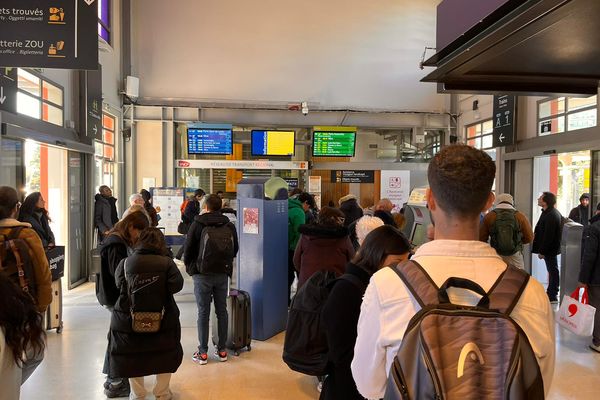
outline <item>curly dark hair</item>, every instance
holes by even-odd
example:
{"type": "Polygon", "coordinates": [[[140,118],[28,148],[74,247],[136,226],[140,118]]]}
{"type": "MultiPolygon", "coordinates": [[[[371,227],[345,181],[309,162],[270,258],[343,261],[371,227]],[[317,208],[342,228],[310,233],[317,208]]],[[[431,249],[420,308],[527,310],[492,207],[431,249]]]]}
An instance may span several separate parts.
{"type": "Polygon", "coordinates": [[[428,178],[430,187],[436,202],[443,211],[452,216],[463,217],[472,217],[481,213],[489,197],[495,176],[496,166],[494,162],[487,153],[469,146],[460,144],[453,144],[442,149],[431,161],[428,168],[428,178]]]}
{"type": "Polygon", "coordinates": [[[318,223],[322,225],[331,226],[344,225],[345,214],[337,208],[327,206],[322,208],[318,215],[318,223]]]}
{"type": "Polygon", "coordinates": [[[24,292],[2,271],[0,271],[0,327],[3,327],[6,344],[11,350],[16,364],[21,367],[27,358],[26,354],[26,350],[32,349],[35,355],[43,354],[45,347],[45,341],[46,335],[42,325],[42,314],[38,313],[31,297],[24,292]]]}
{"type": "MultiPolygon", "coordinates": [[[[20,212],[19,212],[21,216],[26,215],[33,215],[37,209],[38,211],[37,204],[41,196],[43,195],[39,192],[32,192],[25,198],[20,208],[20,212]]],[[[49,222],[51,221],[48,212],[45,208],[39,210],[45,215],[49,222]]]]}

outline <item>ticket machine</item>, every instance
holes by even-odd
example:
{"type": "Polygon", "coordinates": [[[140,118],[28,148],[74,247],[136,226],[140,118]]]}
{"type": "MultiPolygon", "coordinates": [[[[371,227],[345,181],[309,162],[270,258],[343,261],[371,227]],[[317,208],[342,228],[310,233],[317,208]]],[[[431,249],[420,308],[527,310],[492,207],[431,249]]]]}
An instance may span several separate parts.
{"type": "Polygon", "coordinates": [[[404,214],[406,222],[402,230],[405,235],[411,242],[413,246],[417,247],[428,241],[427,234],[427,229],[431,222],[431,216],[427,207],[426,198],[425,196],[427,188],[416,188],[412,191],[408,201],[404,206],[404,214]]]}

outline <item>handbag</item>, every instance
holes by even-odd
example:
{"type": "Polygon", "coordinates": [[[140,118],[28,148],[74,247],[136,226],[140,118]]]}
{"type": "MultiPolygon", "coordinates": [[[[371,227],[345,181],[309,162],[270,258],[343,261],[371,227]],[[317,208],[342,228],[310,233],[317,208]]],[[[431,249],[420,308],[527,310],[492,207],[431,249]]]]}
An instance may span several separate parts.
{"type": "Polygon", "coordinates": [[[579,301],[579,288],[577,288],[570,296],[564,295],[563,300],[559,309],[556,320],[559,325],[577,335],[584,336],[591,336],[594,328],[594,318],[596,310],[594,307],[588,304],[588,290],[584,289],[581,297],[581,301],[579,301]]]}
{"type": "Polygon", "coordinates": [[[190,226],[186,223],[182,221],[178,224],[177,231],[177,232],[183,235],[187,234],[189,230],[190,226]]]}
{"type": "MultiPolygon", "coordinates": [[[[154,333],[159,331],[161,327],[161,323],[164,316],[165,309],[163,307],[161,312],[138,311],[134,311],[135,307],[131,290],[131,287],[128,283],[129,291],[129,296],[131,303],[130,312],[132,320],[132,331],[138,333],[154,333]]],[[[124,270],[125,278],[127,275],[127,259],[124,260],[124,270]]]]}

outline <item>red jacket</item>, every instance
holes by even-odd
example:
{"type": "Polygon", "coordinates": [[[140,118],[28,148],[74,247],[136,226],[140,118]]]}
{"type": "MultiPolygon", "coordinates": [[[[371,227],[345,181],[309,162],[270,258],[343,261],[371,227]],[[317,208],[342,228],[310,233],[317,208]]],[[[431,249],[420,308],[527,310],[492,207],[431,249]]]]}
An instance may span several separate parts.
{"type": "Polygon", "coordinates": [[[351,260],[355,252],[349,237],[347,228],[342,226],[331,226],[313,224],[309,225],[302,225],[299,229],[301,236],[294,253],[294,265],[299,274],[299,278],[298,287],[302,286],[306,280],[316,272],[320,270],[330,270],[336,272],[337,276],[343,274],[347,263],[351,260]]]}

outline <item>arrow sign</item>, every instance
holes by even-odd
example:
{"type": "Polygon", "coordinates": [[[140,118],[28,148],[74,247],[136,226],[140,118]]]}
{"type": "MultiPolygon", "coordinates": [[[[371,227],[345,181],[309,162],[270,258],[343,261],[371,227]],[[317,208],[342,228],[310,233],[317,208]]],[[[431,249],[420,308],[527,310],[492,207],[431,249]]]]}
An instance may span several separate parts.
{"type": "Polygon", "coordinates": [[[0,104],[4,104],[5,99],[6,101],[6,96],[4,94],[4,87],[2,86],[0,86],[0,104]]]}
{"type": "Polygon", "coordinates": [[[499,138],[498,138],[500,141],[502,143],[506,137],[505,138],[504,134],[500,134],[499,138]]]}
{"type": "Polygon", "coordinates": [[[98,131],[97,126],[94,125],[93,129],[94,133],[95,136],[97,133],[97,129],[98,131]]]}
{"type": "Polygon", "coordinates": [[[516,105],[515,97],[511,95],[495,95],[493,101],[493,117],[495,121],[495,125],[493,129],[493,147],[498,147],[510,145],[515,142],[516,130],[515,117],[516,105]]]}

